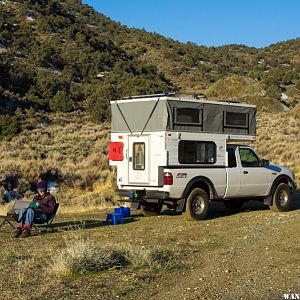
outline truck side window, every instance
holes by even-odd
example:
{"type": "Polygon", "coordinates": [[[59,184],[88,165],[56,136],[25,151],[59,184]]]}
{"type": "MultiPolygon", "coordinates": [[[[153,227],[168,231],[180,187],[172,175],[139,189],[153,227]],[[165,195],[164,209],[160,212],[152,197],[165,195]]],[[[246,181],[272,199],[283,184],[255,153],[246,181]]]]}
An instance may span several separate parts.
{"type": "Polygon", "coordinates": [[[145,143],[137,142],[139,143],[133,143],[133,170],[144,170],[145,168],[145,143]]]}
{"type": "Polygon", "coordinates": [[[240,148],[239,151],[241,162],[242,166],[245,167],[259,167],[260,165],[260,161],[258,157],[256,155],[251,149],[245,148],[240,148]]]}
{"type": "Polygon", "coordinates": [[[211,142],[197,141],[185,141],[183,140],[179,142],[178,157],[180,165],[181,164],[214,164],[216,161],[216,147],[215,143],[211,142]]]}
{"type": "Polygon", "coordinates": [[[227,148],[228,156],[228,167],[233,168],[233,167],[237,167],[236,157],[235,156],[235,152],[234,148],[227,148]]]}

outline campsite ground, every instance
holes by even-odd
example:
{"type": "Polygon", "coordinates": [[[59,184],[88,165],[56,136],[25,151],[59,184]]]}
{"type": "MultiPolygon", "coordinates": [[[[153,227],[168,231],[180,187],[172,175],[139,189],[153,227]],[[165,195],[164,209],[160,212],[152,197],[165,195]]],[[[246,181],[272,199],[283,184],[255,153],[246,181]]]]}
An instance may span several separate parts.
{"type": "Polygon", "coordinates": [[[216,203],[211,204],[209,218],[201,222],[192,222],[184,220],[182,216],[165,211],[158,217],[144,218],[139,216],[138,211],[125,225],[109,226],[102,222],[105,218],[105,212],[69,214],[59,214],[56,220],[55,233],[38,234],[26,239],[12,239],[12,228],[6,226],[0,229],[1,248],[0,253],[0,299],[159,299],[284,299],[284,293],[300,293],[300,191],[297,190],[292,211],[285,213],[274,213],[258,202],[247,202],[240,211],[235,212],[224,209],[222,204],[216,203]],[[65,249],[79,241],[95,245],[105,249],[135,249],[137,254],[152,248],[165,250],[173,254],[167,267],[155,267],[141,263],[83,275],[59,276],[58,268],[53,268],[57,261],[66,255],[65,249]]]}

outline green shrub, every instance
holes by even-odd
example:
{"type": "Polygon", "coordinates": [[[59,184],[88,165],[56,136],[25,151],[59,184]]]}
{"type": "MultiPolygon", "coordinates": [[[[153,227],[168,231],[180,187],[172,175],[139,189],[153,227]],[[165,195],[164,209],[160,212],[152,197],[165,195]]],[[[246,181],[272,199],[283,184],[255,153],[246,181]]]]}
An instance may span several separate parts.
{"type": "Polygon", "coordinates": [[[271,98],[274,98],[280,100],[281,98],[281,90],[278,86],[274,85],[270,85],[266,91],[266,95],[271,98]]]}
{"type": "Polygon", "coordinates": [[[20,124],[16,117],[14,116],[12,117],[8,115],[0,115],[0,137],[3,138],[7,138],[9,139],[15,136],[20,130],[20,124]]]}
{"type": "Polygon", "coordinates": [[[74,102],[65,91],[58,91],[55,96],[51,99],[49,104],[50,108],[52,111],[61,112],[71,112],[74,108],[75,103],[74,102]]]}
{"type": "Polygon", "coordinates": [[[116,99],[118,98],[118,94],[114,85],[109,84],[109,85],[102,86],[97,89],[87,100],[87,107],[89,114],[90,112],[91,117],[94,122],[103,122],[110,119],[110,102],[112,99],[116,99]]]}
{"type": "Polygon", "coordinates": [[[26,110],[26,117],[29,118],[35,118],[36,114],[36,110],[32,107],[29,108],[31,109],[26,110]]]}

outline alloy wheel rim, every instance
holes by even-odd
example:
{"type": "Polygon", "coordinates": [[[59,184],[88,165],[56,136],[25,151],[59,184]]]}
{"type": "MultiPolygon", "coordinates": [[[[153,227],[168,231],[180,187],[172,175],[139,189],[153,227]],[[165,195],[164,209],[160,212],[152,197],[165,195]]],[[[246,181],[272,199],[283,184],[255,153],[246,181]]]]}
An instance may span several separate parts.
{"type": "Polygon", "coordinates": [[[202,214],[204,210],[205,206],[205,203],[203,197],[202,197],[198,195],[194,197],[192,204],[192,208],[194,213],[198,215],[202,214]]]}
{"type": "Polygon", "coordinates": [[[280,190],[278,196],[279,204],[282,206],[286,205],[288,201],[288,194],[285,190],[281,189],[283,190],[280,190]]]}

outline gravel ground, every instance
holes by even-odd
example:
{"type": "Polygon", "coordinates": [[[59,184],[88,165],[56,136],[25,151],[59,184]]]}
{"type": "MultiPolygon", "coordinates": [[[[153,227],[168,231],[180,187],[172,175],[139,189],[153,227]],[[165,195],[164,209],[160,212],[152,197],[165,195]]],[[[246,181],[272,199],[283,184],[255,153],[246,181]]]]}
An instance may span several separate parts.
{"type": "Polygon", "coordinates": [[[101,220],[105,219],[105,213],[82,213],[75,215],[59,215],[56,221],[56,231],[52,234],[36,235],[27,239],[15,239],[11,237],[11,229],[7,226],[0,229],[1,248],[0,253],[0,299],[163,299],[284,299],[284,293],[300,293],[300,191],[298,190],[294,197],[292,210],[286,213],[275,213],[266,208],[259,202],[248,202],[237,212],[227,210],[219,203],[211,203],[209,219],[199,222],[185,221],[182,216],[165,211],[161,216],[146,218],[139,217],[138,211],[131,221],[119,226],[106,226],[101,220]],[[128,267],[72,277],[58,278],[49,274],[49,263],[55,260],[68,243],[81,239],[87,240],[103,247],[118,248],[125,245],[141,249],[161,248],[171,250],[182,264],[178,268],[154,270],[144,267],[136,268],[128,267]]]}

